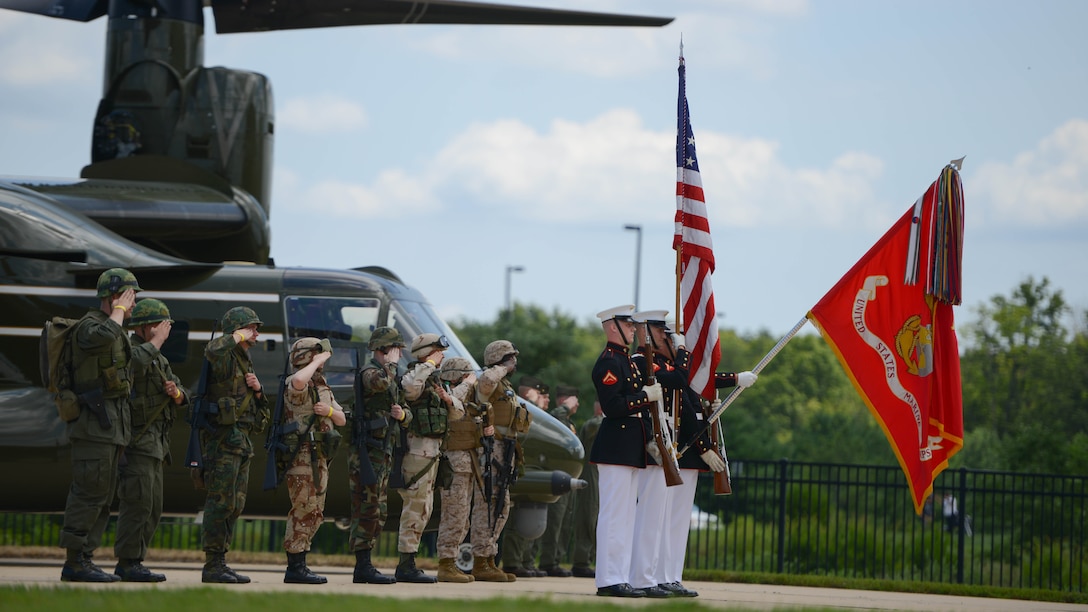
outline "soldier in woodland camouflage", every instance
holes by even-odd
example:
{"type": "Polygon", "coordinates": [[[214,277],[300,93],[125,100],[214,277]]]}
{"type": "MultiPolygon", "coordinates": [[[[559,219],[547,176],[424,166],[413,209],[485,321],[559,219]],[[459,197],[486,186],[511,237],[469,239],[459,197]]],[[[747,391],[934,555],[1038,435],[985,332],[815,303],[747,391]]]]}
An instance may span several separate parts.
{"type": "Polygon", "coordinates": [[[249,577],[237,573],[225,564],[225,555],[231,544],[235,524],[245,505],[251,461],[254,453],[250,435],[263,432],[270,418],[269,401],[254,370],[249,350],[257,344],[261,321],[253,310],[247,307],[234,307],[226,312],[222,321],[223,334],[209,342],[205,350],[205,357],[210,363],[208,398],[217,405],[213,431],[200,431],[204,465],[203,481],[207,490],[203,521],[202,544],[206,557],[201,582],[212,583],[250,583],[249,577]]]}
{"type": "Polygon", "coordinates": [[[474,577],[461,571],[456,564],[459,548],[469,530],[471,512],[473,503],[483,504],[482,495],[478,493],[474,503],[474,492],[479,490],[480,475],[478,450],[481,446],[481,436],[494,436],[494,426],[483,427],[479,411],[479,406],[470,400],[477,379],[469,360],[459,357],[452,357],[443,361],[440,376],[445,386],[449,387],[455,405],[462,406],[462,410],[455,412],[456,418],[451,417],[444,455],[449,463],[452,471],[452,478],[449,487],[441,490],[441,512],[437,544],[439,567],[437,578],[439,582],[468,583],[474,581],[474,577]]]}
{"type": "Polygon", "coordinates": [[[394,446],[399,437],[400,428],[410,425],[412,413],[404,407],[406,403],[403,391],[398,383],[397,366],[405,345],[399,332],[393,327],[379,327],[373,331],[368,346],[374,356],[358,375],[363,394],[361,405],[355,405],[353,411],[353,436],[362,437],[368,460],[377,478],[373,484],[362,484],[362,458],[359,454],[359,440],[355,438],[349,448],[348,460],[352,518],[349,547],[357,557],[353,577],[354,583],[391,584],[396,582],[396,577],[384,575],[372,565],[371,554],[386,518],[386,496],[394,446]]]}
{"type": "Polygon", "coordinates": [[[170,334],[172,321],[169,310],[163,302],[148,298],[135,303],[128,325],[133,331],[131,338],[133,365],[131,410],[132,440],[126,448],[120,469],[117,493],[119,505],[114,551],[118,561],[115,571],[124,581],[143,582],[159,582],[166,579],[165,575],[149,571],[142,563],[161,516],[163,501],[163,465],[170,462],[169,448],[170,432],[176,410],[189,405],[188,395],[167,359],[160,351],[170,334]]]}
{"type": "MultiPolygon", "coordinates": [[[[572,572],[559,566],[560,560],[566,556],[567,546],[571,536],[573,508],[576,497],[582,491],[573,491],[561,496],[552,504],[548,505],[546,529],[540,539],[541,559],[539,568],[554,577],[570,577],[572,572]]],[[[558,404],[548,413],[568,427],[572,433],[577,433],[571,418],[577,411],[579,406],[578,389],[567,385],[557,385],[558,404]]]]}
{"type": "Polygon", "coordinates": [[[586,452],[581,478],[587,482],[587,486],[577,492],[574,501],[572,536],[572,573],[574,577],[594,578],[596,573],[590,565],[595,556],[596,542],[596,531],[599,506],[598,473],[596,465],[590,461],[589,451],[592,447],[603,418],[603,412],[599,401],[594,401],[594,415],[582,425],[577,434],[586,452]]]}
{"type": "Polygon", "coordinates": [[[292,506],[287,522],[284,545],[288,560],[284,583],[325,584],[327,579],[310,571],[306,559],[313,538],[323,521],[328,478],[328,462],[340,435],[333,428],[347,424],[343,408],[336,401],[323,373],[323,366],[333,354],[327,341],[306,337],[298,340],[291,346],[290,359],[295,371],[284,384],[284,423],[297,423],[297,429],[285,436],[290,464],[286,472],[287,487],[292,506]]]}
{"type": "Polygon", "coordinates": [[[66,550],[66,559],[61,574],[62,581],[87,582],[111,582],[120,580],[119,576],[102,571],[92,560],[110,516],[110,507],[117,485],[119,456],[123,447],[131,441],[130,409],[130,378],[131,346],[122,326],[135,304],[135,292],[141,290],[134,275],[125,269],[114,268],[101,273],[97,285],[98,308],[86,312],[72,331],[71,391],[80,397],[80,412],[78,418],[67,425],[67,433],[71,443],[72,480],[65,508],[59,545],[66,550]]]}

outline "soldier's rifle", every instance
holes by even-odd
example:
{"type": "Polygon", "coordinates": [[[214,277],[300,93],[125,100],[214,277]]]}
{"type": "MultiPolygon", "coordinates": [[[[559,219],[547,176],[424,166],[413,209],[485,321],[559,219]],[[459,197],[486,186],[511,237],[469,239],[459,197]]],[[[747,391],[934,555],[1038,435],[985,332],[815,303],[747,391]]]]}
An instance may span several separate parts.
{"type": "MultiPolygon", "coordinates": [[[[207,396],[207,389],[211,366],[210,362],[205,355],[203,362],[200,376],[192,400],[189,422],[191,429],[185,460],[185,465],[192,469],[201,470],[204,468],[200,435],[201,428],[213,434],[217,430],[213,420],[218,414],[218,404],[210,401],[207,396]]],[[[213,340],[217,327],[217,323],[213,323],[212,334],[213,340]]]]}
{"type": "MultiPolygon", "coordinates": [[[[683,483],[679,470],[676,449],[673,444],[671,432],[667,424],[663,399],[658,399],[650,409],[653,428],[654,443],[658,451],[665,478],[666,486],[675,486],[683,483]]],[[[643,354],[647,363],[648,385],[656,384],[656,378],[654,374],[654,358],[653,341],[649,324],[645,325],[646,333],[645,350],[643,354]]],[[[680,410],[680,405],[674,405],[674,410],[680,410]]]]}
{"type": "Polygon", "coordinates": [[[498,489],[494,503],[494,508],[492,528],[504,514],[506,497],[509,490],[515,483],[518,477],[517,458],[518,435],[515,427],[521,410],[525,410],[516,397],[512,390],[506,389],[508,400],[514,403],[512,418],[507,430],[512,434],[504,439],[502,462],[498,474],[498,489]]]}
{"type": "MultiPolygon", "coordinates": [[[[372,444],[370,434],[371,430],[387,426],[387,420],[383,417],[370,421],[365,421],[364,400],[364,393],[362,383],[362,368],[355,376],[353,385],[354,399],[352,427],[352,439],[359,457],[359,484],[364,487],[377,484],[378,480],[369,456],[369,448],[372,444]]],[[[362,363],[359,359],[359,354],[357,349],[357,363],[362,363]]]]}
{"type": "MultiPolygon", "coordinates": [[[[297,421],[293,419],[289,424],[283,424],[286,385],[290,364],[290,357],[289,355],[279,379],[277,400],[272,419],[272,423],[266,438],[265,447],[267,454],[263,486],[265,491],[277,488],[286,474],[279,474],[277,466],[277,453],[290,450],[284,439],[288,434],[296,433],[299,427],[297,421]]],[[[297,444],[294,451],[296,456],[301,444],[297,444]]],[[[293,456],[291,460],[285,464],[288,468],[294,460],[293,456]]]]}
{"type": "Polygon", "coordinates": [[[485,503],[487,508],[489,528],[493,528],[494,524],[492,509],[492,496],[493,478],[492,465],[494,449],[494,435],[484,435],[483,431],[492,425],[491,416],[491,405],[486,402],[482,402],[479,409],[481,420],[481,443],[483,451],[479,458],[482,477],[482,486],[485,503]]]}

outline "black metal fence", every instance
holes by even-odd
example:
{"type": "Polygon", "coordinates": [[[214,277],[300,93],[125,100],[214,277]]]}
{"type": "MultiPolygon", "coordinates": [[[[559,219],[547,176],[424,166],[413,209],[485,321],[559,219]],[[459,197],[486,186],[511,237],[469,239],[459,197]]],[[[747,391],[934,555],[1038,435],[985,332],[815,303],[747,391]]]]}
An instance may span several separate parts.
{"type": "MultiPolygon", "coordinates": [[[[780,461],[732,461],[733,495],[714,496],[708,474],[698,488],[697,505],[708,514],[691,527],[685,568],[827,575],[913,581],[931,581],[1083,592],[1088,591],[1088,477],[949,469],[936,480],[932,501],[920,517],[914,511],[904,476],[898,467],[863,466],[780,461]],[[945,496],[950,514],[945,515],[945,496]]],[[[61,516],[0,514],[0,545],[55,546],[58,540],[61,516]]],[[[237,525],[233,550],[282,552],[284,521],[242,520],[237,525]]],[[[199,527],[192,518],[169,517],[163,521],[151,546],[158,548],[200,550],[199,527]]],[[[316,535],[312,551],[325,554],[347,554],[347,532],[328,522],[316,535]]],[[[380,556],[396,556],[396,533],[384,533],[374,554],[380,556]]],[[[112,521],[101,546],[113,546],[112,521]]],[[[420,554],[428,555],[426,540],[420,554]]]]}
{"type": "Polygon", "coordinates": [[[732,463],[733,495],[714,497],[709,479],[700,485],[696,503],[714,518],[705,528],[693,528],[689,536],[686,568],[830,575],[901,580],[946,582],[1084,592],[1088,583],[1088,478],[957,469],[940,474],[922,516],[915,514],[903,472],[897,467],[782,462],[749,461],[732,463]]]}

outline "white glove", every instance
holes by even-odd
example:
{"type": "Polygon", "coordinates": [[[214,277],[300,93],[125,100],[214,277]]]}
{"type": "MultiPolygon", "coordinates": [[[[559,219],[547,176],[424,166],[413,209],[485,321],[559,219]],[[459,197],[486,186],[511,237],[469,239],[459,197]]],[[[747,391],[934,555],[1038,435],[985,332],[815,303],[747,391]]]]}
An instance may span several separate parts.
{"type": "Polygon", "coordinates": [[[723,472],[726,468],[725,463],[715,450],[711,449],[700,454],[701,458],[713,472],[723,472]]]}
{"type": "Polygon", "coordinates": [[[672,333],[671,336],[671,340],[674,348],[680,348],[686,346],[685,342],[685,338],[683,334],[677,333],[672,333]]]}
{"type": "Polygon", "coordinates": [[[722,403],[722,401],[720,398],[716,398],[710,403],[709,410],[708,414],[712,414],[718,410],[722,403]]]}
{"type": "Polygon", "coordinates": [[[647,401],[656,402],[662,400],[663,395],[661,383],[655,383],[652,385],[648,385],[643,388],[647,396],[647,401]]]}
{"type": "Polygon", "coordinates": [[[646,443],[645,448],[647,452],[650,456],[655,462],[659,466],[663,465],[662,458],[659,450],[655,441],[651,441],[646,443]]]}
{"type": "Polygon", "coordinates": [[[737,374],[737,386],[743,388],[747,388],[755,384],[758,376],[750,371],[745,371],[737,374]]]}

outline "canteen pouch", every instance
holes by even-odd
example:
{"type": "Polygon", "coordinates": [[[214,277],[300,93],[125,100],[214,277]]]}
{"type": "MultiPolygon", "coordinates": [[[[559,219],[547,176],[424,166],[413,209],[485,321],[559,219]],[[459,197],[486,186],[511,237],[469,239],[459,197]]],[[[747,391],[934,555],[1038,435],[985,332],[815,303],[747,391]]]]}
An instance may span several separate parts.
{"type": "Polygon", "coordinates": [[[218,410],[217,421],[219,425],[234,425],[237,421],[237,416],[238,402],[234,398],[228,397],[224,397],[219,399],[218,406],[218,410]]]}
{"type": "Polygon", "coordinates": [[[448,490],[452,484],[454,475],[454,471],[451,463],[447,456],[443,453],[439,458],[439,462],[436,479],[436,485],[442,489],[448,490]]]}
{"type": "Polygon", "coordinates": [[[78,396],[72,390],[63,390],[55,395],[54,400],[57,407],[59,416],[64,422],[69,423],[78,419],[80,415],[80,404],[78,396]]]}

